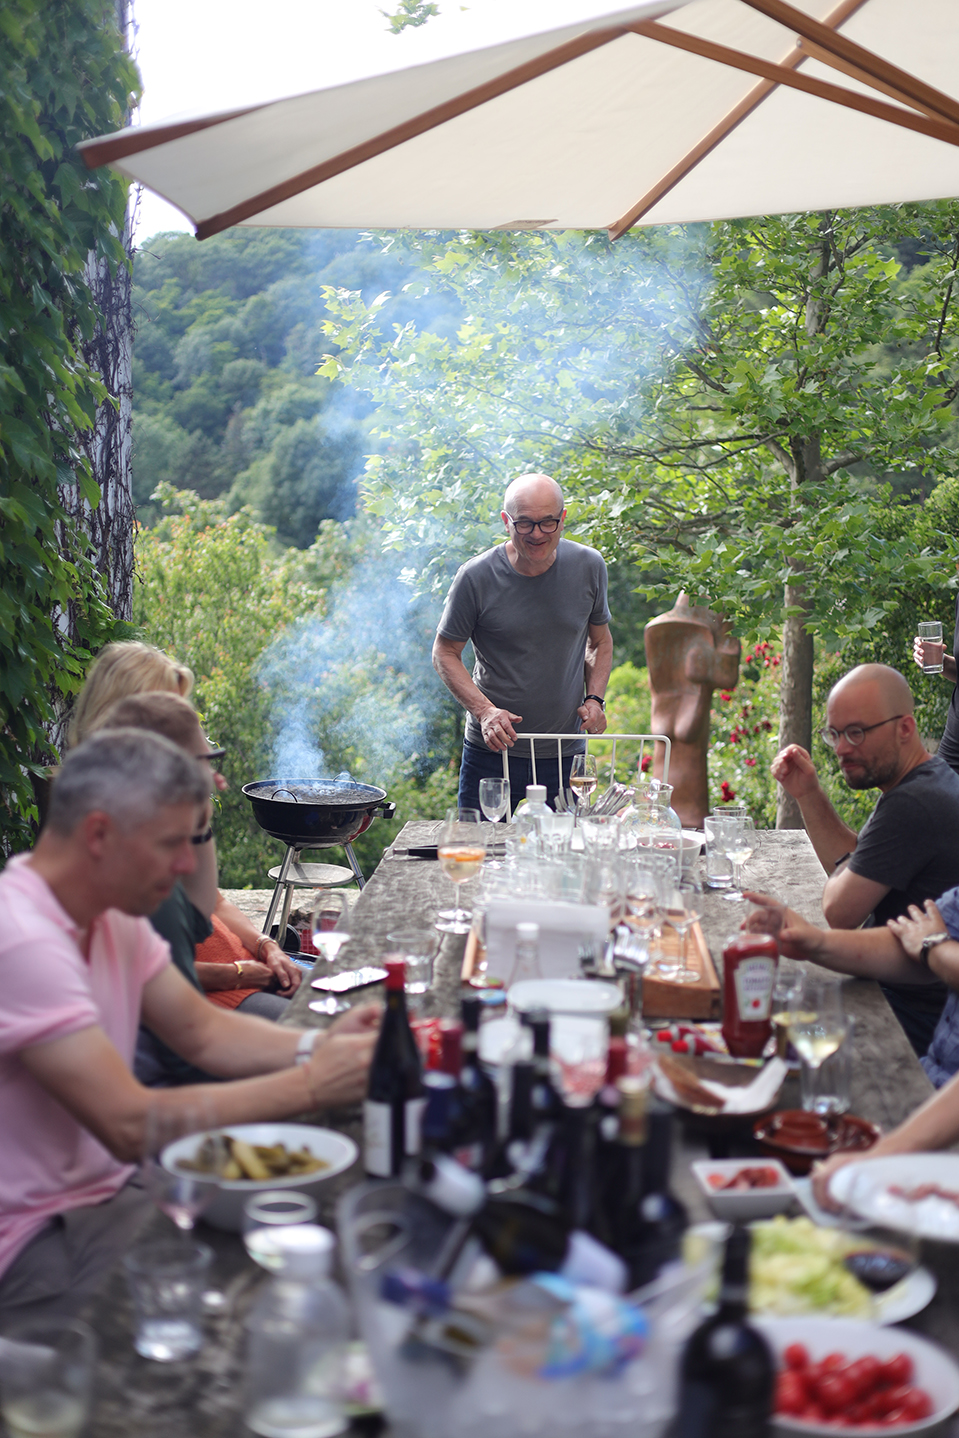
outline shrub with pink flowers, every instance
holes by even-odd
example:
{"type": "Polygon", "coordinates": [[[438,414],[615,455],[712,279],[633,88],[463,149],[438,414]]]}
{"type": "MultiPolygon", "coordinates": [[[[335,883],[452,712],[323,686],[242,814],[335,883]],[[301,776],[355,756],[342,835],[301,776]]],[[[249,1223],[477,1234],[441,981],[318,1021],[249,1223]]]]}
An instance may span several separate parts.
{"type": "Polygon", "coordinates": [[[709,757],[710,803],[720,810],[724,804],[745,804],[758,827],[775,827],[776,787],[768,769],[778,749],[778,714],[781,655],[770,641],[760,641],[743,652],[738,686],[732,692],[716,690],[713,696],[709,757]]]}

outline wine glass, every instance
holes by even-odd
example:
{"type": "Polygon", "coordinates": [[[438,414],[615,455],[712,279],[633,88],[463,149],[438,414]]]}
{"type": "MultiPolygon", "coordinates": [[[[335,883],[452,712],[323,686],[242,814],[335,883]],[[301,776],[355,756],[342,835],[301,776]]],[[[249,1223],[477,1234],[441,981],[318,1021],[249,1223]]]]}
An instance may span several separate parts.
{"type": "MultiPolygon", "coordinates": [[[[335,890],[320,890],[312,908],[311,935],[315,947],[320,956],[329,964],[336,959],[342,947],[349,942],[351,936],[349,930],[349,903],[346,894],[335,890]]],[[[333,1016],[348,1009],[350,1005],[342,998],[330,994],[321,1000],[315,1000],[310,1004],[313,1011],[333,1016]]]]}
{"type": "MultiPolygon", "coordinates": [[[[173,1111],[154,1103],[147,1111],[140,1173],[143,1186],[158,1209],[169,1217],[184,1240],[192,1233],[197,1219],[212,1203],[218,1191],[220,1178],[230,1158],[225,1135],[217,1128],[214,1104],[212,1098],[173,1111]],[[203,1168],[191,1169],[179,1165],[170,1171],[160,1161],[164,1149],[177,1139],[193,1133],[198,1135],[197,1160],[203,1168]]],[[[221,1311],[228,1301],[222,1291],[210,1288],[202,1294],[203,1307],[211,1312],[221,1311]]]]}
{"type": "Polygon", "coordinates": [[[788,1036],[804,1064],[816,1069],[842,1045],[848,1030],[848,1021],[844,1011],[841,984],[838,980],[823,980],[809,976],[804,985],[797,1010],[791,1014],[788,1026],[788,1036]]]}
{"type": "Polygon", "coordinates": [[[458,906],[458,886],[477,875],[481,870],[485,857],[485,847],[479,827],[480,815],[478,810],[470,808],[450,808],[447,812],[438,840],[438,858],[441,869],[453,884],[456,908],[439,911],[436,927],[443,932],[465,934],[469,932],[472,914],[458,906]]]}
{"type": "Polygon", "coordinates": [[[595,756],[585,753],[578,753],[573,756],[570,774],[570,785],[577,799],[577,810],[589,807],[589,797],[596,788],[598,781],[597,763],[595,756]]]}
{"type": "Polygon", "coordinates": [[[742,869],[754,851],[755,843],[755,828],[753,820],[748,816],[724,817],[719,832],[719,841],[723,852],[730,860],[733,866],[733,876],[731,888],[722,895],[727,901],[744,902],[744,895],[742,891],[742,869]]]}
{"type": "Polygon", "coordinates": [[[700,972],[688,964],[688,937],[690,928],[699,920],[701,913],[701,892],[698,884],[691,880],[683,880],[666,890],[664,909],[666,921],[676,930],[680,940],[680,960],[678,964],[658,963],[655,969],[661,977],[675,983],[694,983],[700,980],[700,972]]]}
{"type": "Polygon", "coordinates": [[[636,936],[640,952],[634,957],[645,966],[649,963],[650,947],[653,939],[658,936],[661,919],[661,902],[662,885],[659,876],[654,868],[646,866],[640,862],[628,865],[626,874],[625,899],[627,923],[636,936]]]}
{"type": "Polygon", "coordinates": [[[804,980],[803,971],[798,968],[787,968],[780,962],[773,990],[771,1008],[771,1020],[773,1025],[776,1055],[784,1061],[787,1057],[789,1037],[788,1032],[789,1024],[799,1009],[804,980]]]}
{"type": "MultiPolygon", "coordinates": [[[[511,794],[509,781],[504,778],[483,778],[479,785],[479,800],[481,809],[486,819],[495,823],[505,816],[509,810],[511,794]]],[[[490,868],[503,868],[502,862],[492,859],[492,847],[495,843],[495,839],[491,839],[491,848],[487,855],[487,863],[490,868]]]]}

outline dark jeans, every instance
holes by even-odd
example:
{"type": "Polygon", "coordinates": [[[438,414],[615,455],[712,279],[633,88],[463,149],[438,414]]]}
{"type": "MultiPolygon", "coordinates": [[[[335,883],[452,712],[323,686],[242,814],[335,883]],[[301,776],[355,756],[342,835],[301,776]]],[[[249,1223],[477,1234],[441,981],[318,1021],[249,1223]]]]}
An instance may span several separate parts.
{"type": "MultiPolygon", "coordinates": [[[[459,780],[458,807],[479,809],[479,783],[482,778],[503,778],[502,754],[464,742],[459,780]]],[[[521,741],[508,753],[511,811],[526,797],[526,787],[534,782],[528,744],[521,741]],[[527,750],[525,758],[515,753],[521,746],[527,750]]],[[[545,784],[547,791],[547,802],[552,807],[559,788],[558,770],[554,747],[553,756],[536,757],[536,783],[545,784]]],[[[563,787],[568,789],[572,757],[571,753],[563,758],[563,787]]]]}

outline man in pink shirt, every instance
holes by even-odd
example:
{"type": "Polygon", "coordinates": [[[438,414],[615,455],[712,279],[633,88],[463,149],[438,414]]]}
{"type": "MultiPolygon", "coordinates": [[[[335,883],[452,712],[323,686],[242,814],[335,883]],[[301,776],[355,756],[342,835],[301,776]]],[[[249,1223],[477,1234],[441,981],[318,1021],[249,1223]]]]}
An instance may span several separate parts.
{"type": "Polygon", "coordinates": [[[354,1009],[321,1035],[210,1006],[169,962],[169,949],[146,919],[195,865],[192,837],[205,810],[209,780],[196,761],[161,736],[129,728],[98,733],[68,756],[53,787],[47,825],[33,853],[12,858],[0,876],[0,1130],[0,1317],[29,1315],[54,1305],[61,1311],[78,1305],[129,1242],[150,1209],[130,1180],[145,1149],[148,1113],[160,1131],[175,1131],[200,1098],[214,1102],[219,1123],[278,1119],[362,1098],[375,1036],[376,1010],[354,1009]],[[231,1081],[202,1088],[145,1089],[130,1070],[140,1017],[190,1063],[231,1081]]]}

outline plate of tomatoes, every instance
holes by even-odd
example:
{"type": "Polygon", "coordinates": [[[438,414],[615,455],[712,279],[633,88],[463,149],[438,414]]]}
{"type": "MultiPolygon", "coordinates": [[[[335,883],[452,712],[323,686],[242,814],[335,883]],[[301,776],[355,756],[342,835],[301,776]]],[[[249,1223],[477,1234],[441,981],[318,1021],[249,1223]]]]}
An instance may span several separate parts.
{"type": "Polygon", "coordinates": [[[857,1320],[826,1318],[757,1318],[753,1320],[769,1342],[777,1362],[776,1394],[773,1421],[778,1431],[809,1434],[842,1427],[866,1438],[880,1435],[917,1433],[941,1423],[959,1407],[959,1368],[950,1356],[929,1341],[903,1329],[885,1329],[857,1320]]]}

